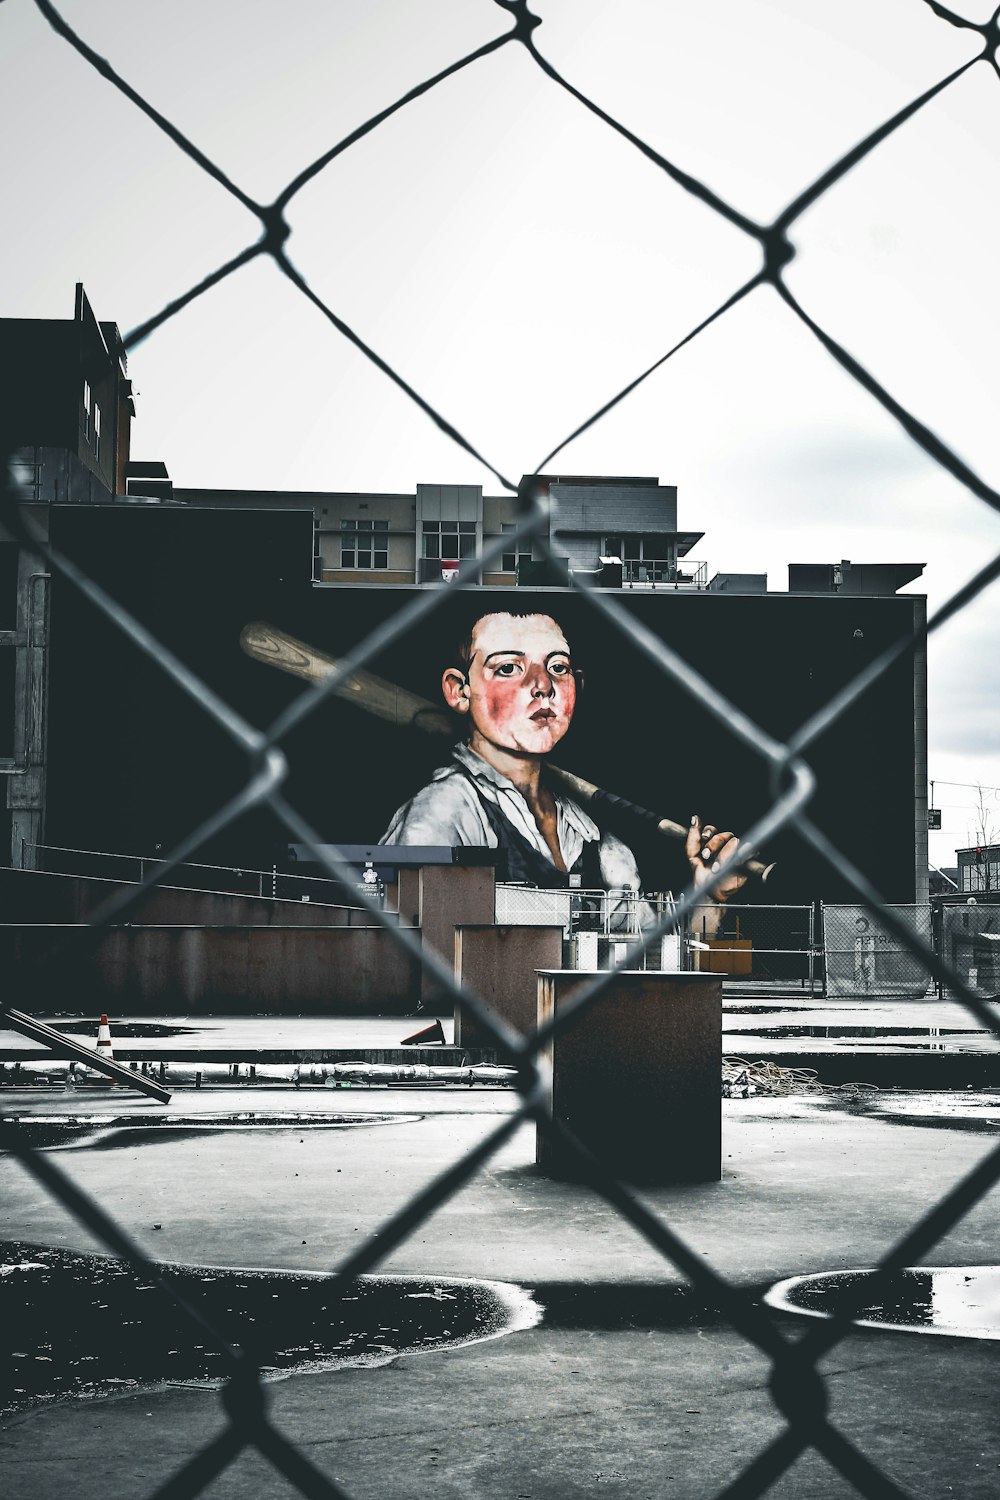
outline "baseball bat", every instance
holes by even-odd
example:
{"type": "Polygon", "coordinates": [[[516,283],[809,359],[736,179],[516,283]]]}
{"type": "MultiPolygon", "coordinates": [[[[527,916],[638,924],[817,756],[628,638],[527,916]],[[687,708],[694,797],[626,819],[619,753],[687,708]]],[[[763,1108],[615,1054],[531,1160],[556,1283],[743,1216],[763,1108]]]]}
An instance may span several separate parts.
{"type": "MultiPolygon", "coordinates": [[[[331,691],[373,715],[401,727],[456,738],[460,722],[449,710],[437,707],[425,699],[364,669],[356,669],[331,691]]],[[[248,623],[241,632],[240,643],[244,652],[252,658],[313,683],[321,683],[342,665],[337,659],[262,621],[248,623]]],[[[625,815],[672,839],[687,840],[688,828],[605,790],[547,761],[546,774],[561,784],[580,804],[625,815]]],[[[743,866],[748,873],[765,880],[775,866],[752,858],[743,866]]]]}

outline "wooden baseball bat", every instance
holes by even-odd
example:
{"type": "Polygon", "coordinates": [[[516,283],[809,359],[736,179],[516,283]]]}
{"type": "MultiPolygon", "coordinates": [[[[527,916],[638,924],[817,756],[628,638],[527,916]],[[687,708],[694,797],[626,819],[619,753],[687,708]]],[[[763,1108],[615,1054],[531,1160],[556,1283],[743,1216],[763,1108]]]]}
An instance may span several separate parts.
{"type": "MultiPolygon", "coordinates": [[[[375,716],[404,728],[414,728],[455,739],[461,723],[448,709],[437,707],[420,696],[361,668],[339,682],[332,692],[375,716]]],[[[341,664],[337,659],[262,621],[246,624],[240,635],[240,645],[248,656],[313,683],[323,683],[341,664]]],[[[546,761],[546,774],[559,782],[580,804],[619,813],[673,839],[686,840],[689,828],[630,802],[546,761]]],[[[748,873],[765,880],[775,866],[751,858],[744,867],[748,873]]]]}

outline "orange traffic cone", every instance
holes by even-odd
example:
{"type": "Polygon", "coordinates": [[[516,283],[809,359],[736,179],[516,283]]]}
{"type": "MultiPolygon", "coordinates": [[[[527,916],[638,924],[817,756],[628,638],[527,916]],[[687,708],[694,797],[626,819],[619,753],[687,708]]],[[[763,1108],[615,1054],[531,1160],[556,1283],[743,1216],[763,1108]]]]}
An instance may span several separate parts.
{"type": "MultiPolygon", "coordinates": [[[[114,1057],[107,1013],[102,1015],[100,1017],[96,1047],[100,1056],[107,1060],[114,1061],[114,1057]]],[[[116,1080],[106,1077],[101,1080],[111,1086],[116,1080]]]]}
{"type": "Polygon", "coordinates": [[[421,1045],[436,1044],[445,1045],[445,1036],[440,1019],[436,1019],[431,1025],[403,1039],[400,1045],[421,1045]]]}

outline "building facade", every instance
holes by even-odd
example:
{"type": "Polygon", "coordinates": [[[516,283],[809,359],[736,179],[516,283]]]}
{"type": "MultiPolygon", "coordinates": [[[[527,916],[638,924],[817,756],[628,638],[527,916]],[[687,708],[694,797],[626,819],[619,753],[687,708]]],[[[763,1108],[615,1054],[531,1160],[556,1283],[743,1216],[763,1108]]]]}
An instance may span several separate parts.
{"type": "MultiPolygon", "coordinates": [[[[177,549],[174,578],[189,577],[206,559],[188,555],[208,533],[238,550],[245,537],[239,570],[218,563],[191,589],[207,608],[235,586],[247,586],[246,620],[260,610],[250,583],[268,525],[293,538],[282,583],[302,588],[316,606],[349,602],[349,612],[365,618],[395,592],[448,582],[468,560],[488,558],[480,582],[485,589],[552,589],[573,580],[635,595],[631,605],[651,608],[657,628],[664,613],[707,608],[713,619],[750,618],[760,621],[761,641],[792,593],[846,595],[835,608],[837,631],[844,625],[844,672],[858,652],[869,649],[852,608],[866,596],[891,594],[920,574],[920,565],[789,565],[789,595],[727,601],[724,596],[768,594],[766,574],[710,573],[692,554],[704,533],[678,529],[677,488],[651,476],[541,474],[525,477],[551,500],[546,535],[531,542],[514,539],[520,514],[517,495],[487,495],[479,485],[417,483],[411,493],[174,488],[165,463],[130,459],[130,427],[135,405],[117,325],[97,320],[80,284],[71,320],[0,319],[0,353],[7,378],[0,436],[24,505],[46,531],[51,516],[75,520],[66,533],[93,548],[92,567],[110,566],[103,536],[136,531],[137,509],[187,543],[177,549]],[[717,595],[713,605],[680,595],[717,595]],[[663,605],[641,595],[669,594],[663,605]]],[[[42,556],[18,539],[0,539],[0,772],[5,778],[11,863],[31,868],[45,839],[50,716],[50,578],[42,556]]],[[[913,654],[914,781],[917,891],[926,890],[926,669],[922,645],[913,654]]],[[[127,568],[107,575],[111,593],[138,589],[132,608],[141,617],[160,552],[152,545],[144,553],[129,552],[127,568]]],[[[989,860],[982,877],[971,864],[970,889],[995,889],[989,860]]],[[[787,655],[783,638],[769,649],[787,655]]],[[[69,736],[70,760],[80,743],[69,736]]],[[[810,692],[811,670],[799,686],[810,692]]],[[[729,688],[738,699],[740,677],[729,688]]]]}
{"type": "Polygon", "coordinates": [[[991,894],[994,899],[1000,899],[1000,844],[985,844],[956,851],[958,866],[957,879],[960,892],[972,894],[991,894]]]}
{"type": "MultiPolygon", "coordinates": [[[[0,356],[4,393],[0,409],[0,454],[32,518],[45,531],[51,504],[106,504],[125,491],[134,404],[125,351],[117,324],[97,320],[81,283],[76,284],[73,317],[66,319],[0,319],[0,356]]],[[[5,779],[13,864],[31,864],[44,834],[47,745],[47,666],[50,576],[42,556],[18,538],[0,536],[0,775],[5,779]]]]}
{"type": "MultiPolygon", "coordinates": [[[[434,583],[451,578],[466,559],[496,552],[482,574],[482,584],[496,587],[563,582],[565,574],[546,565],[539,543],[514,540],[518,516],[517,497],[485,495],[481,486],[420,483],[412,494],[373,492],[292,492],[173,488],[173,499],[196,507],[310,508],[315,518],[314,579],[322,584],[367,584],[434,583]]],[[[566,569],[624,587],[709,587],[706,564],[687,560],[703,533],[677,530],[677,487],[660,484],[655,477],[538,476],[533,481],[552,499],[555,525],[546,537],[566,569]]],[[[130,491],[139,489],[139,481],[129,478],[130,491]]]]}
{"type": "MultiPolygon", "coordinates": [[[[5,453],[18,452],[24,465],[40,462],[30,450],[56,450],[76,461],[63,464],[67,477],[82,467],[106,494],[124,494],[134,402],[124,346],[116,323],[97,320],[80,282],[75,287],[74,316],[69,319],[0,319],[0,367],[3,371],[5,395],[0,420],[0,442],[5,453]]],[[[74,498],[69,493],[56,493],[52,498],[59,500],[74,498]]]]}

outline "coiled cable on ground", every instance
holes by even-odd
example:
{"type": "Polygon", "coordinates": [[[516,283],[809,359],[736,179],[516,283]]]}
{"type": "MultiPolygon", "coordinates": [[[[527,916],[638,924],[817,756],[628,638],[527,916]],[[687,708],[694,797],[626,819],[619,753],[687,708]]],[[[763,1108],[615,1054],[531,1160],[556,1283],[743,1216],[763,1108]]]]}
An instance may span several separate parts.
{"type": "Polygon", "coordinates": [[[788,1068],[762,1060],[751,1062],[740,1058],[728,1057],[722,1063],[722,1098],[744,1098],[762,1096],[778,1096],[796,1094],[855,1093],[861,1091],[878,1091],[878,1086],[860,1081],[834,1085],[822,1083],[813,1068],[788,1068]]]}

